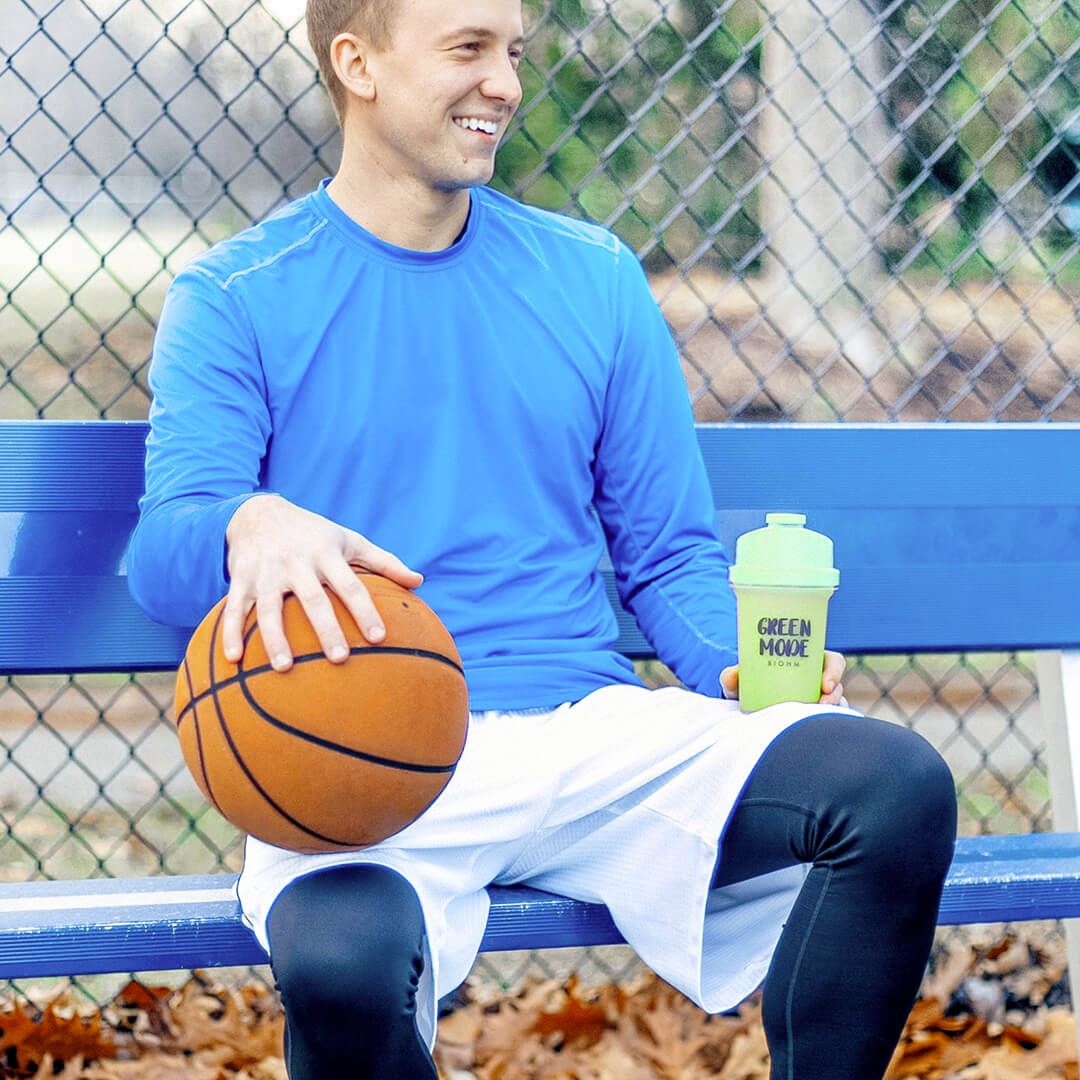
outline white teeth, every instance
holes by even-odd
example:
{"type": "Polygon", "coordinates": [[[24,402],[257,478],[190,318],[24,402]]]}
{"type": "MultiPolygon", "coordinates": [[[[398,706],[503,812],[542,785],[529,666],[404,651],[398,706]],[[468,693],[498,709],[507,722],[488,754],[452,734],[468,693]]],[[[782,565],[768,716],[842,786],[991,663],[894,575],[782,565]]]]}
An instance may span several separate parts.
{"type": "Polygon", "coordinates": [[[486,121],[475,118],[454,118],[454,122],[458,125],[469,130],[477,131],[478,130],[488,134],[495,134],[498,129],[498,124],[494,122],[486,121]]]}

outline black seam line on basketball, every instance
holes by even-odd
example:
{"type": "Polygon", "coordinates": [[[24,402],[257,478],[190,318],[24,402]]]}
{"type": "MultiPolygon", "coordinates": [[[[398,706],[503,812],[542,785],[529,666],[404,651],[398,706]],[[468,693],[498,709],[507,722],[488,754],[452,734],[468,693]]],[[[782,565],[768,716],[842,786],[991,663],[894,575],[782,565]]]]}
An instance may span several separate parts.
{"type": "Polygon", "coordinates": [[[299,830],[317,840],[344,848],[354,848],[358,845],[353,842],[339,839],[319,833],[296,819],[274,800],[262,786],[247,765],[233,740],[223,715],[219,711],[218,719],[223,733],[236,762],[254,788],[273,809],[299,830]]]}
{"type": "MultiPolygon", "coordinates": [[[[362,656],[374,654],[392,654],[412,656],[440,661],[452,667],[464,677],[464,672],[461,666],[445,655],[427,650],[388,646],[353,647],[350,651],[350,656],[362,656]]],[[[269,663],[250,669],[240,667],[235,674],[217,684],[218,689],[237,683],[245,684],[248,678],[275,670],[269,663]]],[[[191,699],[176,720],[177,727],[188,711],[212,693],[213,689],[207,689],[191,699]]],[[[322,652],[298,655],[294,660],[294,664],[320,660],[325,656],[322,652]]]]}
{"type": "MultiPolygon", "coordinates": [[[[232,737],[220,708],[216,707],[217,716],[223,734],[235,760],[254,788],[273,809],[302,832],[320,841],[347,848],[356,846],[352,843],[325,836],[311,829],[293,817],[271,797],[258,781],[242,757],[232,737]]],[[[221,618],[220,612],[211,638],[210,659],[211,688],[214,689],[215,705],[217,707],[217,691],[213,677],[214,653],[217,631],[221,618]]],[[[246,696],[246,673],[242,666],[243,654],[238,662],[238,669],[236,678],[230,678],[229,682],[238,681],[246,696]]],[[[254,622],[245,637],[245,645],[258,624],[254,622]]]]}
{"type": "MultiPolygon", "coordinates": [[[[237,670],[235,674],[222,682],[220,686],[228,686],[238,681],[242,682],[248,674],[256,674],[274,670],[271,665],[263,665],[257,668],[248,670],[243,668],[243,660],[247,645],[258,628],[257,620],[253,620],[251,625],[244,633],[242,643],[243,647],[240,658],[237,662],[237,670]]],[[[191,687],[191,696],[188,704],[175,720],[178,728],[190,708],[194,710],[195,706],[211,693],[209,689],[195,696],[191,687]]],[[[218,614],[217,622],[220,622],[223,611],[218,614]]]]}
{"type": "MultiPolygon", "coordinates": [[[[212,630],[210,642],[208,672],[211,689],[214,687],[215,672],[214,667],[214,657],[217,639],[224,609],[220,609],[216,618],[212,630]]],[[[224,718],[222,714],[216,690],[213,694],[214,707],[220,726],[225,730],[224,718]]],[[[219,802],[214,794],[207,775],[207,792],[215,808],[220,814],[221,810],[219,802]]]]}
{"type": "Polygon", "coordinates": [[[378,765],[416,773],[432,774],[453,773],[457,763],[448,765],[426,765],[377,756],[329,740],[293,726],[272,715],[252,696],[246,682],[241,681],[241,690],[252,709],[268,723],[286,733],[308,741],[323,748],[378,765]]]}
{"type": "MultiPolygon", "coordinates": [[[[198,719],[197,711],[193,710],[192,714],[199,767],[207,792],[211,791],[210,787],[202,745],[200,725],[198,719]]],[[[194,695],[193,685],[188,661],[185,655],[182,664],[185,680],[187,684],[190,700],[194,695]]],[[[214,802],[215,808],[220,814],[220,809],[214,802]]]]}

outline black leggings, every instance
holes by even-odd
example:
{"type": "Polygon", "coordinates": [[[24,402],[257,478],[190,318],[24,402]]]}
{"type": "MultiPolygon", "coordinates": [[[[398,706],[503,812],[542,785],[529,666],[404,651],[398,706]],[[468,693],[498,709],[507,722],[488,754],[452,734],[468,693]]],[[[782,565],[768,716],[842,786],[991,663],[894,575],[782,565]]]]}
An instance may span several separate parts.
{"type": "MultiPolygon", "coordinates": [[[[772,1058],[771,1080],[876,1080],[883,1075],[917,991],[931,946],[941,888],[952,854],[956,820],[955,790],[948,768],[926,740],[902,727],[865,718],[829,713],[809,718],[780,735],[762,757],[741,796],[726,829],[713,884],[721,886],[800,862],[813,865],[783,931],[764,984],[763,1019],[772,1058]]],[[[294,882],[274,903],[269,920],[271,958],[286,1014],[286,1062],[291,1080],[347,1076],[361,1080],[432,1080],[438,1075],[415,1025],[416,991],[422,967],[423,919],[415,892],[398,874],[381,867],[353,866],[320,872],[294,882]]]]}

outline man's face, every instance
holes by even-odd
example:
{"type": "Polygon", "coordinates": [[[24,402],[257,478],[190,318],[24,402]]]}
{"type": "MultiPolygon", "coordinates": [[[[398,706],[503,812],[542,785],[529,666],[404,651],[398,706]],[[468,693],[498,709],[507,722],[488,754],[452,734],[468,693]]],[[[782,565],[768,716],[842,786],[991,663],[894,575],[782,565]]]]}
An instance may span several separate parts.
{"type": "Polygon", "coordinates": [[[370,140],[361,148],[395,178],[412,178],[435,190],[449,192],[488,182],[493,174],[495,149],[522,97],[517,68],[524,40],[520,0],[399,0],[390,46],[370,56],[368,67],[374,78],[375,98],[371,111],[370,140]]]}

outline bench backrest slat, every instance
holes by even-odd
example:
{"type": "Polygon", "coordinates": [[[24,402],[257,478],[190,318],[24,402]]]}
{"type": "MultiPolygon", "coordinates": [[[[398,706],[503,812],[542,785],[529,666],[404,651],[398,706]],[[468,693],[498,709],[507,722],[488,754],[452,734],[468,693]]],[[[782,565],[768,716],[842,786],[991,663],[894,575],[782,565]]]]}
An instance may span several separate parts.
{"type": "MultiPolygon", "coordinates": [[[[805,511],[809,525],[833,537],[842,584],[830,607],[829,645],[850,653],[1080,647],[1080,424],[927,425],[769,425],[698,425],[698,435],[718,511],[720,534],[732,554],[736,535],[761,525],[766,510],[805,511]]],[[[137,609],[126,591],[124,557],[143,484],[144,422],[0,421],[0,673],[158,669],[176,666],[188,633],[155,624],[137,609]]],[[[651,648],[615,599],[621,650],[632,656],[651,656],[651,648]]],[[[605,569],[610,597],[616,598],[610,568],[605,569]]]]}

